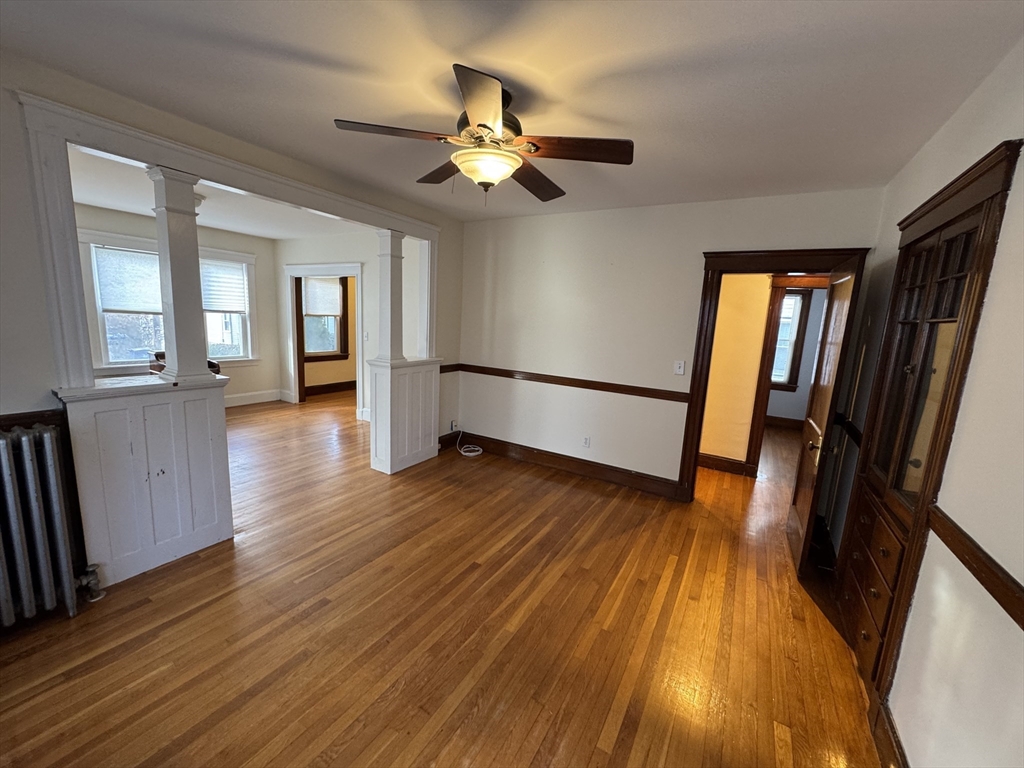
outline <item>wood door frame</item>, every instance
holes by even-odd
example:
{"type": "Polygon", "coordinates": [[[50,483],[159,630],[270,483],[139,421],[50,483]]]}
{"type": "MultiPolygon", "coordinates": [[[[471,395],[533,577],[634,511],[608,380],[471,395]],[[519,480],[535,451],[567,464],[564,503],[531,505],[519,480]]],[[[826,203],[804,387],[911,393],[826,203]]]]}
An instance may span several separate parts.
{"type": "Polygon", "coordinates": [[[303,278],[299,276],[290,277],[292,284],[294,308],[295,365],[296,393],[296,403],[302,403],[306,401],[305,373],[305,350],[303,304],[304,300],[303,287],[303,278]]]}
{"type": "MultiPolygon", "coordinates": [[[[851,258],[858,258],[855,290],[861,286],[864,260],[871,248],[844,248],[840,249],[796,249],[745,251],[705,252],[705,273],[699,315],[689,402],[686,417],[678,486],[678,498],[686,503],[694,499],[701,436],[704,416],[714,334],[720,297],[722,276],[726,274],[769,274],[795,272],[816,273],[827,273],[851,258]]],[[[847,335],[842,356],[844,374],[849,339],[847,335]]]]}

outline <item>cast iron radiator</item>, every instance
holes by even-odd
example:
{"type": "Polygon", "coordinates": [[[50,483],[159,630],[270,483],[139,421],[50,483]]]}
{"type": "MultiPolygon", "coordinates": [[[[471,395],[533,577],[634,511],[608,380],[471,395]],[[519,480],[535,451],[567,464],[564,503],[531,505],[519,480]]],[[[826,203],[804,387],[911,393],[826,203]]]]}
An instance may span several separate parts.
{"type": "Polygon", "coordinates": [[[40,610],[52,610],[61,603],[71,617],[77,614],[76,587],[67,509],[66,489],[60,458],[60,443],[55,427],[37,424],[30,429],[16,427],[8,432],[0,432],[0,478],[3,506],[0,524],[2,543],[0,550],[0,622],[4,627],[13,625],[18,617],[31,618],[40,610]]]}

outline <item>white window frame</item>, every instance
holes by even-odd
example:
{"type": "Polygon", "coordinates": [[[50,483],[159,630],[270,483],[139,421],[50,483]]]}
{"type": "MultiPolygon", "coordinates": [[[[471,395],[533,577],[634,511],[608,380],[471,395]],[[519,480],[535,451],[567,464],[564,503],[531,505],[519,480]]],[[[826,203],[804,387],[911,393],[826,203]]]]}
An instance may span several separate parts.
{"type": "MultiPolygon", "coordinates": [[[[157,241],[153,239],[85,229],[78,229],[78,237],[83,277],[83,285],[94,376],[129,375],[149,372],[149,363],[109,363],[92,256],[92,246],[103,246],[139,252],[157,253],[157,241]]],[[[255,275],[256,257],[252,254],[199,246],[200,260],[242,263],[246,265],[246,279],[249,302],[249,310],[246,323],[249,336],[248,357],[226,358],[221,362],[222,367],[237,367],[257,365],[259,361],[257,315],[255,297],[255,275]]]]}

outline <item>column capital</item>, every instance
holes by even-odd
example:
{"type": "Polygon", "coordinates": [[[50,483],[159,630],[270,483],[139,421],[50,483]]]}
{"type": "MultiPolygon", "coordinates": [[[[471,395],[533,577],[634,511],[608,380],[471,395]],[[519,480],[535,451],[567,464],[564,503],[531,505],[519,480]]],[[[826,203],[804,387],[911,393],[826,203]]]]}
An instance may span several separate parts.
{"type": "Polygon", "coordinates": [[[165,180],[181,182],[190,186],[195,186],[201,179],[200,177],[174,169],[161,166],[147,166],[146,171],[147,175],[151,180],[156,181],[165,180]]]}
{"type": "Polygon", "coordinates": [[[405,237],[404,233],[394,230],[386,229],[388,230],[377,230],[380,248],[378,255],[381,257],[402,258],[402,244],[405,237]]]}
{"type": "Polygon", "coordinates": [[[146,173],[154,183],[155,203],[154,212],[163,210],[195,217],[197,204],[195,185],[201,179],[194,175],[159,166],[148,166],[146,173]]]}

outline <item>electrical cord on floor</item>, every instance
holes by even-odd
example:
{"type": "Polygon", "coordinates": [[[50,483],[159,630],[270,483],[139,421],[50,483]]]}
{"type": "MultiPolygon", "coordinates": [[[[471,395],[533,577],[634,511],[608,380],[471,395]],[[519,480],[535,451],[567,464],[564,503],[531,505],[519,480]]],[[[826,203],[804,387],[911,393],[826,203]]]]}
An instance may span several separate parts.
{"type": "Polygon", "coordinates": [[[473,445],[461,446],[461,440],[464,432],[460,429],[457,444],[457,451],[464,456],[473,457],[481,455],[484,451],[479,446],[473,445]]]}

